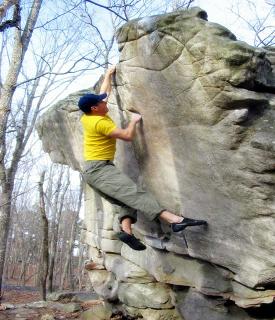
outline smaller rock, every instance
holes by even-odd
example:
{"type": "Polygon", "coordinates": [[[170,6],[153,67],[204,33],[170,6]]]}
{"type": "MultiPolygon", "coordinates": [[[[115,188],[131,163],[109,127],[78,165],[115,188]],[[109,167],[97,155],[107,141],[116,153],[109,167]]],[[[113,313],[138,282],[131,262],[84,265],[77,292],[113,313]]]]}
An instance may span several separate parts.
{"type": "Polygon", "coordinates": [[[5,304],[0,304],[0,311],[11,309],[15,309],[15,305],[7,303],[3,303],[5,304]]]}
{"type": "Polygon", "coordinates": [[[119,299],[123,304],[137,308],[167,309],[172,307],[170,292],[171,293],[169,285],[158,283],[151,283],[147,284],[135,283],[120,283],[119,286],[118,295],[119,299]]]}
{"type": "Polygon", "coordinates": [[[80,293],[76,293],[76,295],[72,298],[71,302],[87,302],[91,301],[96,300],[98,299],[98,295],[94,292],[78,292],[80,293]]]}
{"type": "Polygon", "coordinates": [[[55,320],[54,316],[50,314],[46,314],[42,316],[41,319],[42,320],[55,320]]]}
{"type": "Polygon", "coordinates": [[[173,309],[164,309],[160,310],[147,308],[145,309],[141,309],[124,305],[124,307],[128,314],[136,319],[136,317],[144,319],[157,320],[180,320],[182,319],[178,313],[176,309],[172,308],[173,309]]]}
{"type": "Polygon", "coordinates": [[[16,314],[15,317],[15,319],[24,320],[28,320],[28,319],[20,314],[16,314]]]}
{"type": "Polygon", "coordinates": [[[85,264],[84,268],[89,271],[92,270],[104,270],[105,268],[104,266],[92,261],[89,260],[85,262],[85,264]]]}
{"type": "Polygon", "coordinates": [[[60,301],[64,300],[67,302],[83,302],[91,300],[98,299],[98,295],[94,292],[89,291],[85,292],[55,292],[47,295],[47,301],[60,301]]]}
{"type": "Polygon", "coordinates": [[[83,312],[80,319],[83,320],[92,320],[90,319],[97,320],[103,320],[110,319],[111,315],[112,315],[112,311],[109,305],[103,304],[99,305],[96,305],[92,307],[92,308],[88,310],[83,312]]]}
{"type": "Polygon", "coordinates": [[[124,258],[119,255],[115,254],[106,254],[105,257],[105,266],[108,271],[113,273],[118,281],[121,282],[132,282],[145,283],[152,282],[156,281],[154,279],[148,272],[124,258]]]}
{"type": "Polygon", "coordinates": [[[48,304],[50,304],[46,301],[34,301],[36,302],[27,303],[25,306],[25,307],[30,308],[44,308],[48,307],[48,304]]]}
{"type": "Polygon", "coordinates": [[[74,293],[70,292],[54,292],[47,295],[47,300],[50,301],[58,301],[66,299],[67,300],[71,301],[72,297],[73,299],[74,293]]]}
{"type": "Polygon", "coordinates": [[[115,301],[117,298],[118,282],[115,277],[113,273],[105,270],[91,270],[93,271],[89,271],[88,275],[93,287],[93,288],[98,295],[106,300],[111,301],[115,301]]]}
{"type": "Polygon", "coordinates": [[[61,312],[70,313],[76,312],[81,310],[82,309],[80,304],[78,303],[65,303],[67,304],[59,303],[52,303],[51,306],[51,308],[61,311],[61,312]]]}

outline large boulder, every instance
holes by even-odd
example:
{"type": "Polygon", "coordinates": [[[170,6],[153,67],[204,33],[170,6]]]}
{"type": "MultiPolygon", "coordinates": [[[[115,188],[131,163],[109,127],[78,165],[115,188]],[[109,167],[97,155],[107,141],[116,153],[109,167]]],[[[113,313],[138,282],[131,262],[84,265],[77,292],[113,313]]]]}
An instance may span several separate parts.
{"type": "MultiPolygon", "coordinates": [[[[137,130],[137,135],[133,144],[119,142],[115,163],[138,183],[143,185],[152,192],[163,206],[181,215],[205,219],[209,224],[208,228],[194,227],[185,231],[188,247],[180,236],[171,235],[167,226],[154,222],[149,224],[140,212],[135,231],[146,243],[149,249],[137,253],[116,241],[114,231],[118,230],[117,208],[110,205],[90,188],[86,186],[84,237],[90,246],[98,249],[101,255],[96,257],[108,270],[92,271],[90,276],[98,294],[110,300],[119,299],[132,313],[147,317],[145,310],[157,307],[165,319],[172,305],[177,308],[182,318],[190,319],[251,319],[242,309],[273,302],[275,295],[274,289],[275,279],[274,235],[275,221],[275,77],[271,67],[275,62],[274,48],[255,48],[237,40],[230,31],[219,25],[208,22],[206,12],[198,8],[130,21],[117,31],[120,54],[112,95],[109,99],[111,116],[119,126],[124,126],[131,111],[140,113],[143,120],[137,130]],[[156,280],[167,298],[175,288],[184,288],[184,293],[177,299],[168,302],[167,310],[161,311],[161,302],[143,299],[149,289],[157,287],[156,280]],[[229,299],[237,305],[232,307],[228,303],[229,299]],[[223,301],[222,307],[217,297],[223,301]]],[[[82,152],[82,130],[79,122],[80,114],[77,107],[77,101],[84,91],[73,94],[57,104],[39,119],[38,130],[45,149],[56,162],[65,163],[78,170],[83,167],[82,152]]]]}
{"type": "Polygon", "coordinates": [[[142,127],[135,142],[135,147],[139,165],[146,184],[164,206],[178,213],[183,213],[187,216],[205,219],[210,223],[207,231],[200,228],[189,229],[186,234],[189,245],[189,255],[223,266],[232,271],[236,280],[252,287],[263,286],[275,280],[273,250],[275,242],[274,232],[275,220],[272,216],[275,212],[274,202],[275,164],[275,103],[270,81],[272,68],[264,50],[257,49],[239,41],[224,27],[211,23],[203,19],[206,15],[201,9],[193,9],[186,14],[181,12],[134,21],[121,28],[118,34],[118,40],[120,47],[120,62],[117,74],[117,89],[123,109],[139,112],[143,118],[142,127]]]}

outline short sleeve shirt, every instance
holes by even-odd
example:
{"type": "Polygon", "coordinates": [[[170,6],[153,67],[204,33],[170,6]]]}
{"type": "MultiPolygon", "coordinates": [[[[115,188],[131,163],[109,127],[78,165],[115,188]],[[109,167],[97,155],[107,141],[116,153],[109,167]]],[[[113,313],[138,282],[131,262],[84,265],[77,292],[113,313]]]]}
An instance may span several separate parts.
{"type": "Polygon", "coordinates": [[[84,114],[81,118],[82,123],[84,132],[84,160],[113,160],[115,155],[116,147],[116,139],[108,136],[116,127],[116,126],[112,119],[108,116],[100,116],[88,115],[84,114]]]}

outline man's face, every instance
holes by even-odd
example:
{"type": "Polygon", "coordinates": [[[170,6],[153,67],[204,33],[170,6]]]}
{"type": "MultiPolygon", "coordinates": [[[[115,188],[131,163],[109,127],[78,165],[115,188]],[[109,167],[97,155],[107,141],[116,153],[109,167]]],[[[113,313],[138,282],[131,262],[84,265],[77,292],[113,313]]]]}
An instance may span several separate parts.
{"type": "Polygon", "coordinates": [[[108,113],[109,110],[107,106],[107,102],[105,101],[100,101],[96,106],[96,110],[102,114],[104,114],[108,113]]]}

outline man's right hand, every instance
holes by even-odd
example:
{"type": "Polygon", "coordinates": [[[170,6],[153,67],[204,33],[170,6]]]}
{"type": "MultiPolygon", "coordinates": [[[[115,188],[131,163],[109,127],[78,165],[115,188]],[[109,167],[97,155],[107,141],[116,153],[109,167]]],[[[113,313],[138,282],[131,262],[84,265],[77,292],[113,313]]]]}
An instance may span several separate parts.
{"type": "Polygon", "coordinates": [[[131,113],[131,120],[128,125],[126,129],[117,128],[112,131],[108,136],[117,139],[119,139],[127,141],[132,141],[134,137],[135,133],[135,129],[136,125],[142,118],[140,114],[135,113],[131,113]]]}
{"type": "Polygon", "coordinates": [[[140,114],[134,113],[132,113],[131,120],[132,121],[136,123],[139,123],[137,122],[141,121],[142,118],[140,114]]]}
{"type": "Polygon", "coordinates": [[[111,67],[107,69],[106,74],[108,76],[109,76],[115,73],[116,69],[116,66],[111,66],[111,67]]]}

